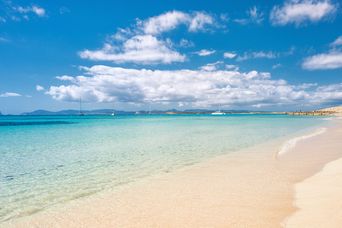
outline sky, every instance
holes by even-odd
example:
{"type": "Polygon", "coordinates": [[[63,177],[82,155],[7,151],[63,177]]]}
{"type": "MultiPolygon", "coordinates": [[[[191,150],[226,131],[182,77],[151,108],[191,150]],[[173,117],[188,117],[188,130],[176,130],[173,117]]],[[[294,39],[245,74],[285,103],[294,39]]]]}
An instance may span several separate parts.
{"type": "Polygon", "coordinates": [[[147,1],[139,0],[111,1],[39,1],[0,0],[0,111],[4,114],[16,114],[41,109],[51,110],[78,109],[80,98],[85,109],[112,108],[123,110],[147,110],[150,106],[154,109],[216,109],[283,110],[306,110],[342,104],[342,3],[336,0],[281,0],[277,1],[179,0],[147,1]]]}

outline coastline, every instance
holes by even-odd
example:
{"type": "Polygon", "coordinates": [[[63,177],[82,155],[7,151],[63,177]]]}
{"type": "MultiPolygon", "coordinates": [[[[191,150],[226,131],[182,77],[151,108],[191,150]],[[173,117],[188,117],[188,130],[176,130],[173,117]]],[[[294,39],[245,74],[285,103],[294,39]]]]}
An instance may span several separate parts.
{"type": "MultiPolygon", "coordinates": [[[[318,172],[295,185],[295,193],[294,204],[298,209],[283,221],[286,227],[308,227],[312,228],[327,227],[341,227],[342,223],[342,157],[329,162],[318,172]]],[[[342,144],[336,140],[332,140],[329,145],[335,147],[341,148],[342,144]]],[[[342,137],[342,128],[338,128],[339,134],[342,137]]]]}
{"type": "Polygon", "coordinates": [[[320,170],[325,164],[342,156],[342,152],[336,149],[336,137],[341,136],[340,130],[342,125],[340,120],[331,120],[335,122],[335,126],[329,127],[325,133],[297,142],[295,147],[280,157],[275,158],[284,139],[277,140],[247,149],[242,153],[234,153],[213,158],[207,161],[167,173],[150,177],[145,180],[123,186],[115,190],[105,192],[51,208],[26,217],[0,224],[1,227],[95,227],[199,227],[221,227],[225,226],[238,227],[274,227],[281,226],[285,219],[297,212],[296,208],[293,204],[294,196],[294,185],[305,180],[320,170]],[[327,152],[323,154],[319,152],[323,150],[327,152]],[[316,156],[312,156],[313,152],[316,156]]]}
{"type": "Polygon", "coordinates": [[[299,183],[295,187],[296,191],[295,200],[295,204],[298,208],[297,211],[285,220],[286,227],[310,227],[314,228],[325,227],[337,228],[341,227],[342,221],[342,202],[341,198],[342,186],[342,158],[326,164],[321,171],[299,183]]]}

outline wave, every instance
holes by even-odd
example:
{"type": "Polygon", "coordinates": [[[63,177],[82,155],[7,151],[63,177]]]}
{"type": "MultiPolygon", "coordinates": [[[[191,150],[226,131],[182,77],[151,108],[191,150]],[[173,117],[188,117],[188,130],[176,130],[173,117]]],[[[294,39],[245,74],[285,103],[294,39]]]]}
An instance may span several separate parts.
{"type": "Polygon", "coordinates": [[[294,148],[297,144],[298,142],[306,139],[311,138],[324,133],[325,131],[326,133],[327,128],[320,128],[315,131],[315,132],[305,135],[294,138],[287,141],[283,144],[280,150],[279,150],[277,155],[279,156],[284,154],[288,152],[294,148]]]}

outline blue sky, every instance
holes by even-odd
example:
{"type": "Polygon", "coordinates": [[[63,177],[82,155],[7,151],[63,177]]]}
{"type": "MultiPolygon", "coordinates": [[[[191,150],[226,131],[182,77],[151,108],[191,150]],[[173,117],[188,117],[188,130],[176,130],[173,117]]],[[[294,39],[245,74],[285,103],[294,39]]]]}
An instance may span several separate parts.
{"type": "Polygon", "coordinates": [[[149,1],[128,0],[124,1],[74,1],[0,1],[0,111],[4,113],[18,113],[40,109],[56,110],[78,108],[78,99],[83,98],[85,109],[108,108],[135,110],[145,109],[151,104],[153,108],[163,109],[212,108],[268,110],[281,110],[308,109],[342,104],[342,27],[341,2],[330,0],[232,1],[149,1]]]}

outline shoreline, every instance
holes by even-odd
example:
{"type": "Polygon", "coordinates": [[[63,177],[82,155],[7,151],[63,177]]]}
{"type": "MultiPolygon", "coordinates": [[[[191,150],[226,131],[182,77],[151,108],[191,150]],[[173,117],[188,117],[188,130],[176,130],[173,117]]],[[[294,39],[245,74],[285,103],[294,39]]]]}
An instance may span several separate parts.
{"type": "MultiPolygon", "coordinates": [[[[342,156],[323,165],[323,167],[317,172],[302,181],[295,184],[294,188],[295,192],[294,197],[294,204],[297,209],[294,213],[285,218],[284,223],[285,227],[308,227],[312,228],[327,227],[334,227],[339,228],[342,224],[342,156]]],[[[342,137],[342,128],[337,129],[342,137]]],[[[334,142],[341,148],[342,143],[334,142]]],[[[337,119],[341,122],[341,118],[337,119]]]]}
{"type": "Polygon", "coordinates": [[[333,120],[340,127],[328,126],[327,132],[304,140],[298,141],[292,150],[275,159],[275,148],[279,149],[283,139],[277,140],[245,149],[243,153],[235,153],[224,155],[168,173],[159,174],[138,182],[132,183],[114,190],[87,197],[48,209],[29,216],[9,221],[0,225],[6,227],[26,227],[30,226],[43,227],[95,227],[106,227],[110,226],[129,227],[162,227],[227,226],[270,227],[281,226],[282,221],[297,211],[293,204],[294,196],[293,186],[318,172],[325,164],[342,156],[342,152],[331,151],[327,154],[320,154],[320,159],[314,159],[308,152],[308,147],[322,144],[318,139],[325,141],[336,129],[341,129],[341,121],[333,120]]]}
{"type": "Polygon", "coordinates": [[[295,184],[295,205],[299,209],[283,221],[286,227],[310,227],[314,228],[325,227],[337,228],[341,227],[342,221],[342,202],[341,197],[342,193],[342,158],[332,161],[325,165],[323,169],[319,172],[299,183],[295,184]]]}

